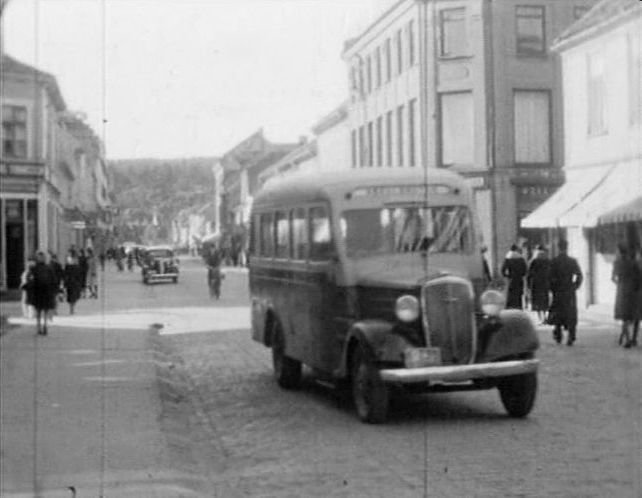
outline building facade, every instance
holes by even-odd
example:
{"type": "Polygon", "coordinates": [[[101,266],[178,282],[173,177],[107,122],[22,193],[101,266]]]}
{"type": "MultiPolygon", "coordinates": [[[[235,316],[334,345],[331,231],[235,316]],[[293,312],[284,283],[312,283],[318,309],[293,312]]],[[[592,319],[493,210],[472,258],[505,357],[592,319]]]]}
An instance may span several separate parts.
{"type": "Polygon", "coordinates": [[[549,49],[552,40],[593,5],[596,0],[534,0],[527,3],[515,0],[400,0],[357,37],[346,42],[343,57],[348,67],[350,86],[348,117],[350,151],[349,162],[351,168],[410,168],[435,167],[455,170],[466,177],[474,191],[485,240],[495,269],[507,248],[521,236],[533,243],[545,242],[546,230],[520,229],[519,221],[550,196],[563,182],[561,167],[563,161],[561,79],[558,56],[549,49]]]}
{"type": "Polygon", "coordinates": [[[86,134],[89,128],[79,117],[69,113],[55,77],[4,54],[0,62],[1,90],[2,148],[0,156],[0,289],[17,289],[27,259],[38,250],[62,253],[72,244],[84,246],[88,237],[95,233],[88,230],[92,226],[87,216],[92,213],[102,224],[109,221],[109,188],[107,172],[104,168],[102,143],[92,134],[91,140],[86,134]]]}
{"type": "Polygon", "coordinates": [[[569,241],[569,250],[579,261],[586,275],[586,283],[580,291],[580,302],[585,305],[614,303],[615,287],[610,277],[618,243],[622,243],[632,250],[640,249],[642,241],[642,4],[633,0],[603,0],[559,37],[554,46],[561,56],[564,87],[565,184],[557,193],[522,223],[525,227],[548,228],[569,241]]]}
{"type": "Polygon", "coordinates": [[[348,125],[348,103],[343,103],[336,108],[313,125],[312,130],[315,136],[317,151],[317,170],[331,173],[340,171],[348,166],[350,158],[350,129],[348,125]]]}

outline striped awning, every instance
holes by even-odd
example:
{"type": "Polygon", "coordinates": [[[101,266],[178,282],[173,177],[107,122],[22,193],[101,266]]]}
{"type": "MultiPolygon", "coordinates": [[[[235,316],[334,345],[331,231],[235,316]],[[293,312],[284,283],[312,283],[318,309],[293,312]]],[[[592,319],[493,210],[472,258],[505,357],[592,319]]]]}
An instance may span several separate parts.
{"type": "Polygon", "coordinates": [[[632,201],[621,205],[602,215],[598,219],[598,225],[617,223],[633,222],[637,221],[642,222],[642,195],[632,201]]]}

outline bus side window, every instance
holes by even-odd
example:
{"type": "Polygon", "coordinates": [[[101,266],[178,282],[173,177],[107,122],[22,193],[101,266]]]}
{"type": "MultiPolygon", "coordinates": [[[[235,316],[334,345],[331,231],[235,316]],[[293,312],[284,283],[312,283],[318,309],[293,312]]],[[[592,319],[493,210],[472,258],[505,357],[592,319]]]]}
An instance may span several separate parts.
{"type": "Polygon", "coordinates": [[[265,213],[260,215],[260,255],[264,257],[273,257],[274,253],[274,234],[273,215],[270,213],[265,213]]]}
{"type": "Polygon", "coordinates": [[[330,224],[329,218],[324,207],[315,207],[310,209],[309,213],[310,223],[310,260],[315,261],[323,261],[330,258],[332,251],[330,224]]]}
{"type": "Polygon", "coordinates": [[[250,224],[249,237],[250,235],[249,244],[249,254],[255,256],[260,253],[260,234],[259,230],[260,226],[260,215],[255,214],[251,219],[250,224]]]}
{"type": "Polygon", "coordinates": [[[278,258],[288,258],[289,254],[288,246],[289,238],[289,225],[287,215],[285,212],[280,211],[275,214],[275,233],[276,239],[275,256],[278,258]]]}
{"type": "Polygon", "coordinates": [[[291,211],[290,216],[291,223],[290,232],[291,241],[290,245],[291,251],[291,258],[295,260],[305,260],[307,257],[308,242],[307,231],[307,221],[305,209],[301,208],[298,208],[291,211]]]}

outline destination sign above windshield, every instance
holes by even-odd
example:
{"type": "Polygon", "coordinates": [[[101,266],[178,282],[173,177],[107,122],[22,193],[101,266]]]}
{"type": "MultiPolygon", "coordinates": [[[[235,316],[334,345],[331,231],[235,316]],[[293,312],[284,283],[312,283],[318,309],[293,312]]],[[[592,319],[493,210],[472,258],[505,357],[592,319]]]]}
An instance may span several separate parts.
{"type": "Polygon", "coordinates": [[[347,200],[353,198],[371,197],[419,196],[442,195],[455,195],[459,194],[459,189],[443,184],[438,184],[418,185],[391,185],[379,186],[361,187],[354,190],[346,195],[347,200]]]}

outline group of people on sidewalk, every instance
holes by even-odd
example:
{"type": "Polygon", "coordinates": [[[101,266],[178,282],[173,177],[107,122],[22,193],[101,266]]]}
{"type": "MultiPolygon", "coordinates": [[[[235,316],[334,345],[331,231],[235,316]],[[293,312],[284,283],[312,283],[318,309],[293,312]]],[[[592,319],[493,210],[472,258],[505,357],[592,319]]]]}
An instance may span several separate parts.
{"type": "Polygon", "coordinates": [[[69,311],[73,316],[77,302],[81,297],[98,298],[98,279],[97,262],[91,248],[77,250],[73,247],[68,250],[64,267],[58,260],[57,255],[51,252],[47,255],[41,250],[31,259],[21,277],[22,300],[21,300],[23,316],[27,318],[36,318],[38,335],[47,335],[47,323],[57,311],[58,302],[66,299],[69,305],[69,311]]]}
{"type": "MultiPolygon", "coordinates": [[[[568,255],[568,242],[562,239],[558,244],[559,254],[550,260],[546,248],[540,245],[536,249],[531,260],[527,263],[517,245],[512,245],[501,267],[501,273],[508,281],[506,308],[523,309],[525,301],[530,301],[531,310],[537,313],[540,323],[553,325],[553,338],[558,344],[563,341],[562,330],[566,329],[568,333],[566,344],[570,346],[576,341],[576,332],[578,317],[576,293],[583,281],[583,275],[577,260],[568,255]]],[[[617,287],[614,316],[616,320],[622,320],[622,330],[619,343],[626,348],[636,346],[642,313],[642,250],[636,261],[634,252],[621,243],[618,257],[614,262],[612,278],[617,287]]]]}

